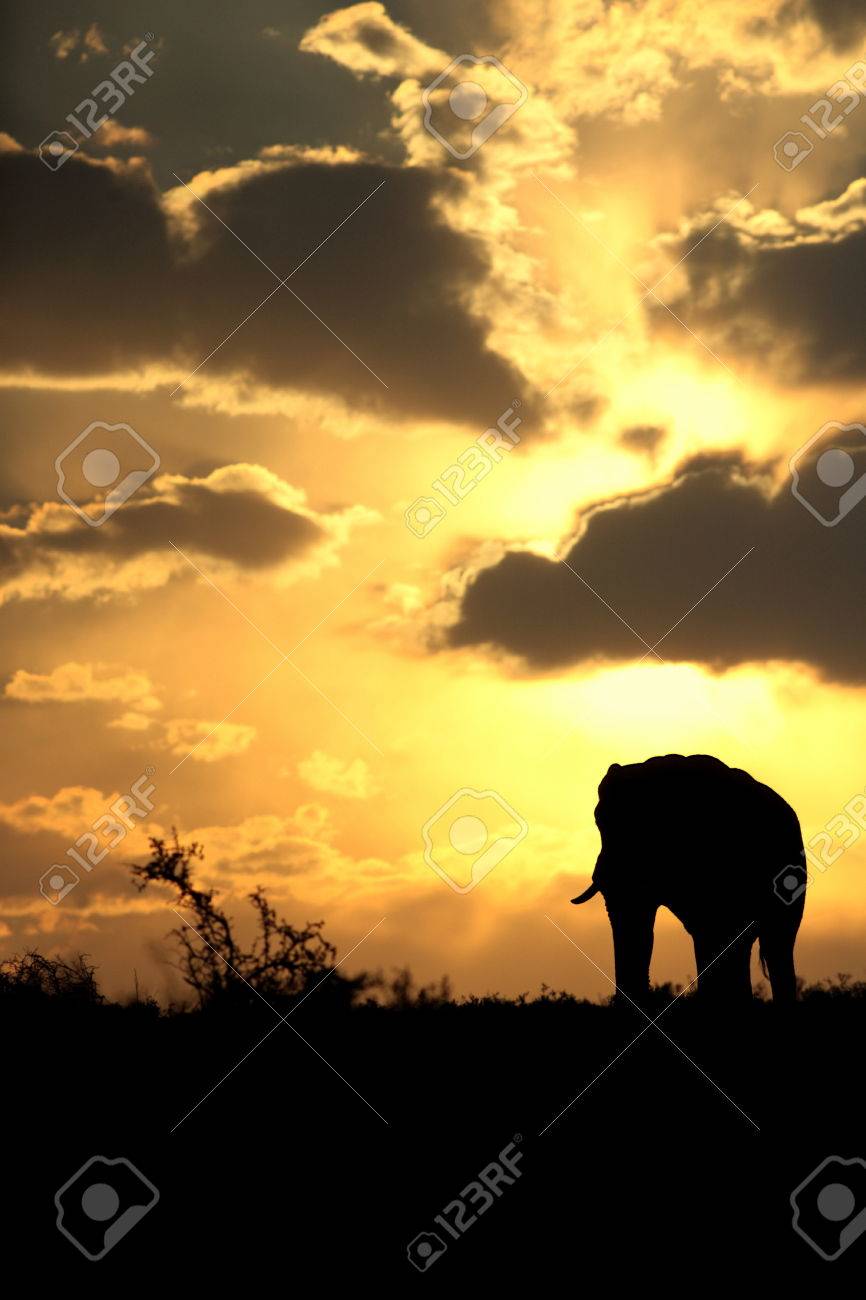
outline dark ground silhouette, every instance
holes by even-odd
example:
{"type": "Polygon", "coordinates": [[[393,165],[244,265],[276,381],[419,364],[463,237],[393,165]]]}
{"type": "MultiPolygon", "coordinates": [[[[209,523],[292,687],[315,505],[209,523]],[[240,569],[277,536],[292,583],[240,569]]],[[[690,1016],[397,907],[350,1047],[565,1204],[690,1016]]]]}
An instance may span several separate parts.
{"type": "Polygon", "coordinates": [[[192,992],[190,1006],[163,1009],[144,997],[121,1005],[103,1000],[86,958],[64,962],[33,955],[1,967],[0,1012],[10,1088],[5,1127],[6,1183],[14,1195],[8,1236],[40,1276],[89,1285],[222,1285],[239,1279],[252,1295],[272,1286],[330,1288],[350,1284],[401,1295],[418,1285],[449,1291],[528,1281],[534,1286],[615,1287],[639,1270],[661,1290],[693,1295],[701,1277],[748,1286],[758,1270],[834,1284],[864,1267],[866,1235],[828,1264],[792,1228],[791,1192],[830,1154],[848,1158],[866,1153],[861,1055],[866,1012],[866,984],[841,981],[808,989],[788,1008],[758,998],[732,1016],[666,987],[652,991],[644,1012],[629,1005],[595,1004],[546,990],[534,998],[452,1000],[445,987],[416,991],[405,974],[388,981],[344,979],[317,927],[293,929],[260,904],[259,944],[242,949],[211,895],[194,889],[192,849],[155,841],[152,862],[136,869],[141,883],[186,890],[183,911],[211,933],[220,952],[229,944],[257,993],[198,950],[177,949],[192,992]],[[128,1158],[159,1191],[159,1203],[98,1263],[91,1263],[57,1231],[54,1194],[93,1155],[128,1158]]]}

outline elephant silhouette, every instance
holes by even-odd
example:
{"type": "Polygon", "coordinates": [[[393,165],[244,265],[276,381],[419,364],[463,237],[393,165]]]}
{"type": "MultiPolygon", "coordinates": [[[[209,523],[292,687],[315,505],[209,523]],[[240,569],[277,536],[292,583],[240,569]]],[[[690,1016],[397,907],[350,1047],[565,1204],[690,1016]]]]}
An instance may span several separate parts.
{"type": "Polygon", "coordinates": [[[602,844],[589,889],[571,902],[581,904],[601,892],[612,927],[617,993],[639,1002],[648,992],[655,914],[662,905],[680,920],[694,941],[699,995],[721,1005],[751,1001],[750,954],[757,937],[763,970],[770,980],[774,1002],[792,1002],[796,994],[794,946],[805,903],[805,860],[799,820],[791,807],[770,787],[708,755],[666,755],[627,765],[613,764],[601,782],[595,816],[602,844]]]}

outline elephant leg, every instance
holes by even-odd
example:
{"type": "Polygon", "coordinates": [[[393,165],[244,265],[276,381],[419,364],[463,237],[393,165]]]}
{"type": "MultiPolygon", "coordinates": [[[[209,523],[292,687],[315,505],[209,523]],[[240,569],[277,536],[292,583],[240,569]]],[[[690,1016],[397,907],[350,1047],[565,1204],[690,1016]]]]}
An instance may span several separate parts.
{"type": "Polygon", "coordinates": [[[702,999],[721,1004],[746,1003],[753,999],[750,970],[750,957],[755,935],[748,932],[731,943],[731,937],[717,932],[701,933],[693,933],[698,981],[698,992],[702,999]]]}
{"type": "Polygon", "coordinates": [[[652,954],[656,908],[648,905],[618,905],[608,905],[608,913],[612,929],[614,949],[616,990],[620,1000],[631,1000],[640,1004],[645,1001],[649,990],[650,959],[652,954]]]}
{"type": "Polygon", "coordinates": [[[796,998],[796,980],[793,951],[794,947],[793,941],[775,940],[769,942],[762,940],[761,952],[766,965],[772,991],[774,1003],[787,1004],[793,1003],[796,998]]]}

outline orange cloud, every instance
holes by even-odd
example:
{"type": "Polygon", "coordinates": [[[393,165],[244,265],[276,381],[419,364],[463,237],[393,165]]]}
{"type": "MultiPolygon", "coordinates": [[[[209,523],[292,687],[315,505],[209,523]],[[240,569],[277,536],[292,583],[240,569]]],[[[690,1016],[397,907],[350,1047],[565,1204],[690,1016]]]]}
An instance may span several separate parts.
{"type": "Polygon", "coordinates": [[[179,757],[188,757],[195,762],[211,763],[243,754],[249,749],[256,736],[256,728],[247,724],[189,719],[174,719],[165,724],[165,739],[172,753],[179,757]]]}
{"type": "Polygon", "coordinates": [[[378,789],[367,764],[361,757],[349,762],[317,750],[299,763],[297,770],[301,779],[313,789],[351,799],[367,799],[378,789]]]}
{"type": "Polygon", "coordinates": [[[34,673],[24,669],[18,669],[4,687],[4,697],[30,703],[98,701],[135,705],[138,712],[152,712],[162,706],[154,692],[154,688],[147,674],[130,669],[113,669],[110,665],[97,663],[80,663],[71,661],[56,667],[46,674],[34,673]]]}

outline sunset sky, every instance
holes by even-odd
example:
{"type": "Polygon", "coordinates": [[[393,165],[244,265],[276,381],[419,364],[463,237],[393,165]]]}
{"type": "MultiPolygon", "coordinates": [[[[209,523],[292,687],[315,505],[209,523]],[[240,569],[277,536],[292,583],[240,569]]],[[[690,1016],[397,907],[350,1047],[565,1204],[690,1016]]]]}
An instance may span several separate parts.
{"type": "MultiPolygon", "coordinates": [[[[611,993],[612,945],[602,901],[571,909],[597,857],[596,787],[609,766],[670,752],[714,754],[773,786],[795,807],[818,860],[796,956],[807,980],[866,968],[866,532],[866,429],[866,62],[866,9],[856,0],[526,0],[359,3],[16,4],[5,6],[0,387],[5,454],[0,521],[4,767],[0,797],[3,956],[28,948],[91,954],[107,992],[178,996],[167,896],[134,891],[126,864],[172,827],[205,847],[204,877],[244,925],[256,884],[296,923],[321,918],[348,970],[409,966],[422,983],[448,973],[458,993],[538,991],[542,983],[596,998],[611,993]],[[145,773],[153,808],[87,873],[66,853],[145,773]],[[464,885],[472,862],[506,836],[518,841],[469,893],[451,889],[425,859],[425,825],[429,852],[464,885]],[[80,878],[55,906],[38,885],[57,863],[80,878]],[[104,464],[135,475],[127,500],[105,502],[104,464]],[[850,468],[849,488],[818,471],[823,447],[850,468]],[[472,131],[506,104],[487,140],[472,131]],[[111,112],[85,140],[68,115],[85,124],[111,112]],[[490,842],[473,838],[482,812],[490,842]]],[[[677,921],[660,913],[652,978],[686,983],[695,977],[692,945],[677,921]]]]}

